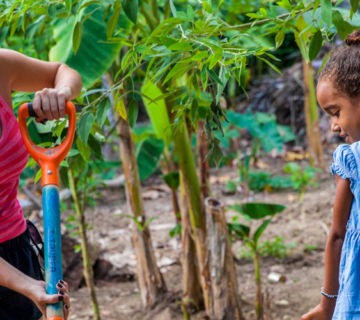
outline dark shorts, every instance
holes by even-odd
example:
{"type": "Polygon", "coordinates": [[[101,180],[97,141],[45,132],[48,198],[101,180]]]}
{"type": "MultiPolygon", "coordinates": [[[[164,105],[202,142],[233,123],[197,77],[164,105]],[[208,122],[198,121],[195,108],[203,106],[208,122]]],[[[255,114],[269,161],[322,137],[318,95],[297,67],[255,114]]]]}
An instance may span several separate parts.
{"type": "MultiPolygon", "coordinates": [[[[30,244],[29,235],[28,231],[15,238],[0,244],[0,256],[16,268],[29,276],[38,280],[43,280],[38,258],[30,244]]],[[[0,320],[39,320],[42,315],[36,306],[31,300],[20,294],[4,287],[0,287],[0,320]]]]}

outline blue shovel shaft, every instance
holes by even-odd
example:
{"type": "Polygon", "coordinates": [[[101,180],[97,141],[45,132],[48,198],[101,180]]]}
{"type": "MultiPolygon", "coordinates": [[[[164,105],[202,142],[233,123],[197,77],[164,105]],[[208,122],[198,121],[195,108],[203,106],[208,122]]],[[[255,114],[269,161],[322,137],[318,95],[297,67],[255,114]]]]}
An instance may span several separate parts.
{"type": "MultiPolygon", "coordinates": [[[[62,264],[61,236],[60,223],[60,208],[58,187],[55,185],[47,185],[43,187],[42,195],[43,193],[43,209],[44,231],[45,264],[45,272],[46,292],[49,294],[59,294],[56,285],[63,277],[62,264]]],[[[64,318],[62,301],[55,304],[47,305],[46,309],[47,315],[47,319],[56,318],[54,317],[64,318]]]]}

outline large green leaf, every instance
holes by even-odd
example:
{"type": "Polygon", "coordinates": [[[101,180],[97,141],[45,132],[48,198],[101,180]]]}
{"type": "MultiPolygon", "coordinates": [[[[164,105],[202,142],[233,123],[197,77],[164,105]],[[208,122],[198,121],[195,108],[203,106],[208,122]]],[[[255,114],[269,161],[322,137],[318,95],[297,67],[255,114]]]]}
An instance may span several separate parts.
{"type": "MultiPolygon", "coordinates": [[[[92,5],[83,10],[82,17],[71,16],[66,19],[59,19],[55,20],[53,30],[55,38],[57,42],[55,46],[51,48],[49,55],[50,60],[63,62],[75,69],[81,74],[84,86],[89,87],[107,71],[117,56],[121,48],[121,43],[108,43],[106,33],[106,23],[104,23],[103,18],[106,7],[104,6],[93,12],[82,25],[82,32],[81,39],[76,55],[73,51],[73,38],[74,30],[79,18],[83,17],[95,9],[92,5]]],[[[118,23],[118,27],[126,28],[131,24],[122,13],[118,23]]]]}
{"type": "Polygon", "coordinates": [[[229,207],[229,209],[231,209],[236,211],[252,219],[261,219],[267,216],[273,216],[282,211],[287,207],[278,204],[249,202],[250,203],[240,204],[236,204],[229,207]]]}
{"type": "Polygon", "coordinates": [[[159,88],[150,80],[147,80],[143,86],[141,90],[143,94],[143,98],[146,109],[150,119],[154,127],[158,138],[163,139],[166,145],[169,145],[171,141],[171,131],[170,122],[165,102],[165,100],[161,97],[163,94],[159,88]]]}
{"type": "Polygon", "coordinates": [[[139,170],[140,180],[142,181],[149,177],[155,170],[157,168],[159,160],[164,148],[164,142],[161,140],[152,138],[148,138],[140,143],[137,147],[136,154],[137,162],[139,170]]]}

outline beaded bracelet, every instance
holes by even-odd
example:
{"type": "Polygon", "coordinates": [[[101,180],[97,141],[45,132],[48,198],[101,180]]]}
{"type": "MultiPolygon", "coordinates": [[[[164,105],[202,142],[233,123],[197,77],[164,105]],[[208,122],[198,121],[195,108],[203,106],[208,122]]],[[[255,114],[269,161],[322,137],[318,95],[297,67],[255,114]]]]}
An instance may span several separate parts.
{"type": "Polygon", "coordinates": [[[326,297],[330,299],[335,299],[339,296],[337,295],[331,295],[324,292],[324,288],[322,286],[321,290],[321,294],[326,297]]]}

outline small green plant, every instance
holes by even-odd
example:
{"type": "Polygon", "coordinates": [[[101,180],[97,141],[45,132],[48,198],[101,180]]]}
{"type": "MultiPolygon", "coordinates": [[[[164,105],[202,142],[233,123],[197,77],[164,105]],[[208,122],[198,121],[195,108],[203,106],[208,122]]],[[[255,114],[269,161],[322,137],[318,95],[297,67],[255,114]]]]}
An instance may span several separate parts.
{"type": "Polygon", "coordinates": [[[169,232],[169,236],[172,238],[176,236],[180,236],[182,231],[182,226],[181,222],[177,223],[169,232]]]}
{"type": "Polygon", "coordinates": [[[317,249],[317,246],[311,244],[307,244],[306,246],[305,244],[303,251],[304,249],[304,253],[310,254],[315,250],[317,249]]]}
{"type": "Polygon", "coordinates": [[[152,217],[148,219],[144,220],[146,221],[141,221],[141,219],[137,217],[135,217],[131,215],[126,215],[124,216],[134,221],[137,227],[141,232],[145,230],[149,225],[152,221],[157,220],[157,218],[156,217],[152,217]]]}
{"type": "Polygon", "coordinates": [[[315,180],[316,174],[316,172],[318,172],[321,170],[308,165],[303,171],[302,169],[299,164],[298,164],[294,162],[290,162],[285,165],[283,169],[285,173],[287,173],[291,174],[291,180],[293,184],[293,188],[299,192],[299,201],[301,201],[306,190],[308,186],[317,186],[317,184],[315,180]]]}
{"type": "MultiPolygon", "coordinates": [[[[249,171],[247,174],[247,187],[251,190],[255,192],[260,192],[266,190],[266,191],[279,190],[293,187],[293,183],[290,177],[277,175],[272,177],[270,172],[262,171],[249,171]]],[[[232,193],[236,193],[237,186],[241,184],[238,180],[234,181],[229,179],[226,184],[226,190],[232,193]]]]}
{"type": "Polygon", "coordinates": [[[278,236],[274,238],[276,239],[271,240],[267,240],[260,244],[260,254],[263,256],[272,256],[280,258],[284,258],[288,256],[289,254],[289,249],[293,248],[297,245],[295,243],[287,244],[284,243],[284,239],[278,236]]]}
{"type": "Polygon", "coordinates": [[[233,242],[237,239],[243,241],[250,250],[251,251],[253,260],[256,286],[256,293],[255,310],[257,319],[263,319],[263,297],[261,289],[260,257],[260,247],[259,240],[265,230],[270,223],[273,216],[283,211],[286,207],[278,204],[260,203],[249,203],[242,204],[236,204],[228,208],[238,212],[247,220],[262,220],[261,225],[252,234],[250,227],[239,223],[236,217],[233,219],[232,223],[228,223],[228,230],[231,242],[233,242]]]}

